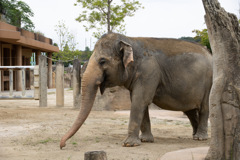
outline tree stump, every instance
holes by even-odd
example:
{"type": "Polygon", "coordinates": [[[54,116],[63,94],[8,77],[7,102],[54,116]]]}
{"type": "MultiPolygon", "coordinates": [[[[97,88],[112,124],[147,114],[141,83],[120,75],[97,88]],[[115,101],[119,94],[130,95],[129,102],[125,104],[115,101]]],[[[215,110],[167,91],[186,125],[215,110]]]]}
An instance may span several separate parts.
{"type": "Polygon", "coordinates": [[[236,16],[230,13],[228,13],[222,8],[217,0],[202,0],[206,12],[205,19],[207,25],[209,37],[210,42],[213,53],[213,84],[210,95],[209,104],[211,128],[211,137],[210,148],[207,155],[206,160],[240,160],[240,49],[239,45],[240,41],[240,30],[239,23],[236,16]]]}
{"type": "Polygon", "coordinates": [[[84,156],[84,160],[107,160],[106,152],[102,151],[88,151],[90,152],[86,152],[84,156]]]}

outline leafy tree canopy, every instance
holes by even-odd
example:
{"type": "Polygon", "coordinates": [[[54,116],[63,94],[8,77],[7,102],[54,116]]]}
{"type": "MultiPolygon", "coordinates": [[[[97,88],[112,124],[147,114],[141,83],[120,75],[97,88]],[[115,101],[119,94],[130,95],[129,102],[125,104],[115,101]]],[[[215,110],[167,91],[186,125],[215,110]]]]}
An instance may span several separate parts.
{"type": "Polygon", "coordinates": [[[193,30],[192,32],[196,33],[196,36],[194,38],[195,40],[199,40],[202,45],[206,46],[209,50],[211,53],[212,51],[211,50],[210,41],[209,43],[208,33],[207,29],[202,29],[204,30],[193,30]]]}
{"type": "Polygon", "coordinates": [[[33,23],[30,18],[34,16],[34,14],[31,9],[26,3],[22,1],[12,0],[0,0],[0,13],[4,15],[7,22],[13,25],[26,30],[33,31],[33,30],[35,27],[33,23]]]}
{"type": "Polygon", "coordinates": [[[79,4],[84,9],[76,20],[80,22],[87,22],[87,26],[85,23],[84,28],[88,31],[91,29],[96,29],[97,31],[93,33],[93,37],[100,38],[101,35],[105,33],[116,32],[123,33],[125,30],[125,26],[124,21],[125,17],[130,16],[130,17],[135,15],[134,14],[139,8],[143,8],[141,4],[138,1],[134,0],[121,0],[119,4],[113,3],[113,0],[77,0],[77,4],[73,4],[76,6],[79,4]]]}

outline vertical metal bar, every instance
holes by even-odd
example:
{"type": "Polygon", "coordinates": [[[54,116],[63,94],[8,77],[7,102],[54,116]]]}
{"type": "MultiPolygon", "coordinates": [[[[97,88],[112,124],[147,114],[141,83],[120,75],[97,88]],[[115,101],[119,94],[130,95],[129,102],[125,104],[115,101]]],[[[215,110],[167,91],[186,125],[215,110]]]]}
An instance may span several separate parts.
{"type": "Polygon", "coordinates": [[[26,82],[26,78],[25,74],[26,76],[25,72],[26,73],[25,69],[21,69],[22,73],[22,95],[24,98],[26,91],[25,92],[26,85],[25,87],[26,82]]]}
{"type": "Polygon", "coordinates": [[[11,92],[9,93],[11,98],[13,95],[13,69],[9,69],[9,81],[10,91],[11,92]]]}

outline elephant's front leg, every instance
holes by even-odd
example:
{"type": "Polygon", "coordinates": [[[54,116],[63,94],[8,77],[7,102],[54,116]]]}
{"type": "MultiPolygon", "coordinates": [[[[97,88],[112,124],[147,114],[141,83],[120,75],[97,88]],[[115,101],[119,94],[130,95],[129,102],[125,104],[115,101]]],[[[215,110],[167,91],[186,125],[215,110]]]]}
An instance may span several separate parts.
{"type": "MultiPolygon", "coordinates": [[[[124,140],[123,145],[125,147],[130,147],[137,146],[141,144],[141,139],[140,141],[139,134],[140,128],[144,113],[145,108],[146,104],[145,106],[143,105],[139,102],[131,102],[133,103],[131,107],[130,118],[128,129],[128,135],[126,139],[124,140]]],[[[140,99],[139,101],[141,101],[140,99]]]]}
{"type": "MultiPolygon", "coordinates": [[[[141,139],[140,141],[139,134],[141,128],[147,135],[148,133],[146,132],[151,132],[149,126],[146,128],[145,129],[142,125],[142,122],[147,123],[150,125],[150,122],[149,117],[144,117],[144,115],[148,105],[151,104],[157,86],[150,82],[150,84],[148,85],[143,85],[142,83],[139,85],[135,87],[131,94],[131,101],[132,99],[130,118],[128,130],[128,135],[126,139],[124,140],[123,145],[123,146],[128,147],[137,146],[141,144],[141,139]]],[[[148,110],[147,113],[146,113],[148,116],[148,110]]]]}
{"type": "Polygon", "coordinates": [[[140,136],[141,141],[144,142],[152,142],[150,143],[154,142],[154,140],[153,136],[151,132],[151,126],[149,114],[148,106],[147,106],[144,112],[144,116],[141,124],[141,132],[142,132],[140,136]]]}

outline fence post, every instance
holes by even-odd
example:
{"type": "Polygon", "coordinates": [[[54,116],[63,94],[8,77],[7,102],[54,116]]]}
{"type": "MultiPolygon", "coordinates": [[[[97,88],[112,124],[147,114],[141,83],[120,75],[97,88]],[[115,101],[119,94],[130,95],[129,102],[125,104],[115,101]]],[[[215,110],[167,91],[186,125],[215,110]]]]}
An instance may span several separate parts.
{"type": "Polygon", "coordinates": [[[39,79],[39,66],[37,65],[35,66],[34,67],[34,98],[35,100],[39,100],[39,82],[40,84],[39,79]]]}
{"type": "Polygon", "coordinates": [[[26,90],[25,92],[26,85],[25,87],[26,82],[26,79],[25,72],[26,74],[25,69],[21,69],[22,73],[22,96],[25,97],[26,90]]]}
{"type": "Polygon", "coordinates": [[[13,95],[13,69],[9,69],[9,81],[10,93],[10,97],[14,96],[13,95]]]}
{"type": "Polygon", "coordinates": [[[63,107],[64,105],[64,66],[62,62],[57,62],[56,67],[56,106],[59,107],[63,107]]]}
{"type": "Polygon", "coordinates": [[[81,64],[79,60],[77,59],[76,58],[73,62],[73,104],[74,108],[79,108],[80,106],[80,102],[81,86],[81,76],[80,78],[81,72],[81,64]]]}
{"type": "Polygon", "coordinates": [[[46,57],[45,57],[41,55],[39,57],[39,106],[42,107],[47,107],[47,72],[46,57]]]}

